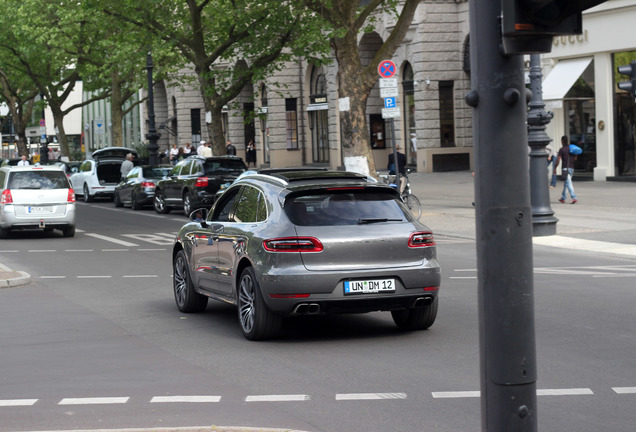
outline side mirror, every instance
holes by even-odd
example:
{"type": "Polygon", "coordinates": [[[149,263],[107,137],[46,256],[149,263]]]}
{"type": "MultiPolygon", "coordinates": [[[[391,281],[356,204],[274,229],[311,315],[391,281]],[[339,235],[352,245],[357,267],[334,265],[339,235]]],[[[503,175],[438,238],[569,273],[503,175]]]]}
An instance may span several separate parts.
{"type": "Polygon", "coordinates": [[[196,222],[201,223],[203,227],[207,227],[206,221],[208,214],[208,209],[204,208],[200,208],[193,211],[189,216],[190,220],[194,222],[196,222]]]}

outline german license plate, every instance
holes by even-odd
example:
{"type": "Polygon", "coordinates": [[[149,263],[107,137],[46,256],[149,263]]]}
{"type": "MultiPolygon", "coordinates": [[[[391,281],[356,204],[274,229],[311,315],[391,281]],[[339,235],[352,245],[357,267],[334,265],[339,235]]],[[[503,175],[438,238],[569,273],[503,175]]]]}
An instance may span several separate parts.
{"type": "Polygon", "coordinates": [[[378,280],[366,280],[344,281],[344,295],[357,294],[368,294],[372,293],[395,292],[395,279],[382,279],[378,280]]]}
{"type": "Polygon", "coordinates": [[[27,207],[27,213],[32,214],[48,214],[53,213],[53,207],[51,206],[31,206],[27,207]]]}

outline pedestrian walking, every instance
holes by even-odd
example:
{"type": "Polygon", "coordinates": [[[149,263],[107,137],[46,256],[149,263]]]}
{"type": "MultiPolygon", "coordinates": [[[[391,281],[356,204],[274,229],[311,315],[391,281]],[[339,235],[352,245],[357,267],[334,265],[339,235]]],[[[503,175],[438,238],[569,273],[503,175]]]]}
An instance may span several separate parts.
{"type": "Polygon", "coordinates": [[[197,153],[202,156],[208,158],[206,157],[211,157],[213,156],[211,147],[210,146],[210,142],[208,141],[209,142],[204,142],[204,144],[202,149],[200,152],[198,148],[197,151],[197,153]]]}
{"type": "Polygon", "coordinates": [[[226,150],[227,155],[234,155],[234,157],[237,153],[236,152],[236,147],[232,144],[230,140],[228,140],[226,146],[227,152],[226,150]]]}
{"type": "Polygon", "coordinates": [[[559,151],[554,167],[553,174],[556,175],[557,168],[561,162],[562,178],[564,182],[561,198],[560,197],[559,202],[564,203],[566,202],[566,190],[568,191],[572,200],[571,204],[574,204],[578,202],[572,183],[572,176],[574,172],[574,162],[578,156],[574,155],[571,155],[569,149],[569,140],[567,136],[563,136],[561,139],[562,146],[559,151]]]}
{"type": "Polygon", "coordinates": [[[251,139],[248,144],[246,150],[246,161],[248,169],[250,167],[250,163],[253,163],[254,167],[256,166],[256,152],[253,139],[251,139]]]}

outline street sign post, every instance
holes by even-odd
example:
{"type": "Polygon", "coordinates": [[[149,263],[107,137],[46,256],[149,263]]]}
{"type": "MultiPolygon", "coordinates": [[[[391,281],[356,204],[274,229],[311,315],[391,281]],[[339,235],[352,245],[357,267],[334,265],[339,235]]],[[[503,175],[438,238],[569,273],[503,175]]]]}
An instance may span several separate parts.
{"type": "Polygon", "coordinates": [[[397,78],[393,78],[397,70],[395,63],[390,60],[384,60],[379,63],[378,68],[378,72],[381,78],[379,84],[381,96],[384,98],[384,108],[382,108],[382,119],[389,119],[389,123],[391,130],[391,140],[393,144],[393,158],[396,178],[395,182],[399,189],[400,179],[399,166],[397,154],[397,148],[395,136],[394,118],[401,116],[397,103],[397,99],[399,95],[397,78]]]}

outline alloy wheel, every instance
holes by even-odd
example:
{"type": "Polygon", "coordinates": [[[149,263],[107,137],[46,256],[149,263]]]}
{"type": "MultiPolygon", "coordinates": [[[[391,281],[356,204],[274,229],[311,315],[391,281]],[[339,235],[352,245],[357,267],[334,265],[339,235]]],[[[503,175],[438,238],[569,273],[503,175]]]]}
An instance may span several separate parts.
{"type": "Polygon", "coordinates": [[[255,296],[254,283],[250,274],[244,274],[240,281],[239,297],[238,302],[240,323],[245,333],[251,333],[254,327],[255,313],[255,296]]]}

